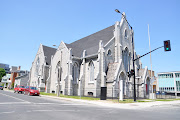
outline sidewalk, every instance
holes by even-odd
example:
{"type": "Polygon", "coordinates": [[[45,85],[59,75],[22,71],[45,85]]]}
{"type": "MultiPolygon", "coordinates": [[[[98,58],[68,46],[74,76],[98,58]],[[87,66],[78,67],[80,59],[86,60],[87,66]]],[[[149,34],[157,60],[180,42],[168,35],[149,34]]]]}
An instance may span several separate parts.
{"type": "Polygon", "coordinates": [[[7,88],[3,88],[3,90],[11,92],[14,92],[14,90],[10,90],[7,88]]]}
{"type": "Polygon", "coordinates": [[[41,97],[46,97],[56,99],[68,101],[72,101],[82,103],[92,104],[101,106],[114,108],[129,109],[138,109],[150,107],[163,105],[167,105],[180,104],[180,100],[172,101],[160,101],[144,102],[128,103],[114,103],[109,101],[103,100],[91,100],[93,101],[87,100],[76,99],[68,98],[57,97],[55,96],[41,95],[41,97]]]}
{"type": "MultiPolygon", "coordinates": [[[[114,103],[110,101],[104,100],[86,100],[78,99],[68,98],[60,97],[52,96],[44,95],[40,95],[41,97],[46,98],[46,97],[49,98],[62,100],[67,101],[75,101],[73,102],[83,103],[97,105],[107,107],[114,108],[129,109],[139,109],[153,107],[153,106],[168,105],[180,104],[180,100],[172,101],[157,101],[147,102],[143,102],[127,103],[114,103]]],[[[4,89],[6,91],[13,92],[12,90],[4,89]]]]}

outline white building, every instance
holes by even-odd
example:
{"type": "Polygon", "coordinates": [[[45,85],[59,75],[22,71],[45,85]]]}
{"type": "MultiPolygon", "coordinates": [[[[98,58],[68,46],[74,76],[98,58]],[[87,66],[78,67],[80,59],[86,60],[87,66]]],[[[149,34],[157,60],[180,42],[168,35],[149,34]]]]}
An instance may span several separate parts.
{"type": "Polygon", "coordinates": [[[2,77],[2,79],[1,83],[5,84],[4,85],[4,88],[6,88],[10,87],[11,83],[10,76],[11,78],[11,74],[6,74],[6,76],[2,77]]]}
{"type": "MultiPolygon", "coordinates": [[[[118,97],[120,88],[124,96],[129,98],[133,97],[133,77],[129,78],[128,79],[127,72],[133,69],[133,63],[132,57],[134,52],[136,58],[138,57],[135,52],[132,48],[132,39],[134,39],[134,31],[129,28],[126,20],[122,17],[121,22],[118,21],[113,25],[100,31],[76,41],[70,44],[67,44],[62,41],[54,54],[52,54],[51,61],[49,68],[49,76],[46,82],[46,92],[55,93],[59,92],[65,95],[76,95],[87,96],[100,97],[101,93],[101,88],[107,88],[107,97],[118,97]],[[121,88],[119,87],[119,83],[122,79],[123,83],[121,88]]],[[[138,87],[137,92],[140,97],[147,97],[147,93],[149,93],[149,89],[146,89],[146,86],[149,86],[149,76],[147,66],[142,70],[142,64],[139,58],[135,63],[135,67],[136,77],[138,77],[137,82],[138,87]]],[[[40,56],[41,51],[40,48],[33,63],[31,70],[31,77],[38,73],[43,73],[35,69],[40,68],[36,65],[38,64],[42,65],[46,62],[38,63],[36,59],[44,60],[44,55],[40,56]]],[[[38,78],[34,79],[31,79],[31,84],[37,85],[38,78]]]]}
{"type": "Polygon", "coordinates": [[[45,91],[46,87],[46,82],[49,77],[49,69],[51,61],[51,55],[55,55],[54,54],[56,50],[56,49],[42,45],[41,43],[38,51],[33,62],[32,61],[32,66],[30,72],[30,86],[34,86],[38,88],[39,88],[40,91],[45,91]]]}
{"type": "MultiPolygon", "coordinates": [[[[50,91],[48,92],[53,92],[57,93],[58,88],[58,84],[60,84],[60,92],[65,95],[78,95],[99,97],[100,95],[101,87],[107,87],[107,97],[117,97],[119,92],[119,81],[123,79],[123,93],[125,97],[133,97],[133,78],[129,79],[127,76],[127,72],[133,69],[132,64],[132,57],[133,53],[132,46],[132,40],[134,37],[134,31],[129,28],[127,23],[123,17],[120,22],[116,22],[116,24],[109,27],[86,37],[74,42],[70,44],[66,44],[62,41],[58,48],[56,52],[53,56],[51,62],[51,75],[48,84],[50,91]]],[[[147,68],[141,71],[142,77],[140,80],[141,84],[140,89],[143,93],[140,94],[140,97],[145,97],[148,92],[144,92],[147,83],[149,84],[148,80],[149,80],[147,68]]],[[[135,63],[135,67],[136,75],[137,77],[139,75],[139,71],[142,67],[142,63],[138,59],[135,63]]],[[[136,57],[137,57],[136,52],[134,52],[136,57]]]]}

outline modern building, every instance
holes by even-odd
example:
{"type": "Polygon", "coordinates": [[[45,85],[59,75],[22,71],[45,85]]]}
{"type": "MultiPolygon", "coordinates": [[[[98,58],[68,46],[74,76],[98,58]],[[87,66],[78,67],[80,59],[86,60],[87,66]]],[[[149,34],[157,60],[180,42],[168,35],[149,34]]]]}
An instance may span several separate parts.
{"type": "Polygon", "coordinates": [[[7,73],[11,72],[10,71],[9,65],[7,64],[0,63],[0,68],[4,68],[6,72],[7,73]]]}
{"type": "Polygon", "coordinates": [[[179,95],[180,91],[180,71],[177,71],[173,72],[165,72],[159,73],[157,74],[158,78],[157,76],[158,80],[158,91],[163,91],[171,93],[173,93],[177,96],[178,93],[179,95]]]}

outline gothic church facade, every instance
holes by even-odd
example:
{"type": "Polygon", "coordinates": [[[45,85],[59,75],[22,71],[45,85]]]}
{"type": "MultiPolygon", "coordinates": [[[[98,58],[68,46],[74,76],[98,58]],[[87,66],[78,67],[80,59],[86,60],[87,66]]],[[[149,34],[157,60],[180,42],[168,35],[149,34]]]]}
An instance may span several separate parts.
{"type": "MultiPolygon", "coordinates": [[[[134,52],[136,59],[138,56],[134,50],[133,52],[132,43],[132,39],[134,39],[134,31],[128,27],[126,20],[122,17],[121,21],[118,21],[113,25],[100,31],[81,39],[74,42],[70,44],[67,44],[62,41],[57,49],[54,53],[52,51],[51,57],[47,56],[50,61],[48,68],[48,79],[44,80],[46,91],[50,93],[60,93],[65,95],[86,96],[100,97],[101,91],[101,87],[107,87],[107,97],[118,97],[120,88],[123,92],[124,97],[133,97],[133,78],[129,78],[126,73],[132,69],[133,69],[133,65],[132,58],[134,52]],[[121,88],[118,86],[121,79],[123,82],[123,87],[121,88]]],[[[147,67],[144,69],[142,69],[142,64],[139,58],[135,63],[135,67],[136,75],[138,78],[137,84],[138,90],[137,92],[139,96],[143,98],[148,96],[149,92],[150,85],[148,71],[147,67]]],[[[35,67],[32,65],[32,75],[33,73],[33,66],[35,72],[35,67]]],[[[33,81],[31,81],[31,85],[33,85],[33,81]]],[[[41,72],[43,74],[47,74],[42,72],[41,72]]],[[[41,57],[48,58],[43,56],[41,57]]]]}

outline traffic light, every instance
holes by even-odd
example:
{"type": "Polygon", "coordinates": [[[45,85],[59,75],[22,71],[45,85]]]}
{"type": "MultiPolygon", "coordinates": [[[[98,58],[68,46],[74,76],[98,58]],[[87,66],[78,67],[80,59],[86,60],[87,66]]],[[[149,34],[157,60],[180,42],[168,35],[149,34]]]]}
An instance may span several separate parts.
{"type": "Polygon", "coordinates": [[[127,72],[127,75],[130,79],[131,75],[131,72],[127,72]]]}
{"type": "Polygon", "coordinates": [[[170,40],[166,40],[168,41],[164,41],[164,50],[167,51],[171,51],[170,40]]]}
{"type": "Polygon", "coordinates": [[[128,73],[127,71],[127,75],[129,78],[135,74],[134,70],[132,68],[128,73]]]}
{"type": "Polygon", "coordinates": [[[135,73],[135,72],[132,68],[131,70],[130,73],[131,71],[131,75],[132,77],[135,73]]]}

